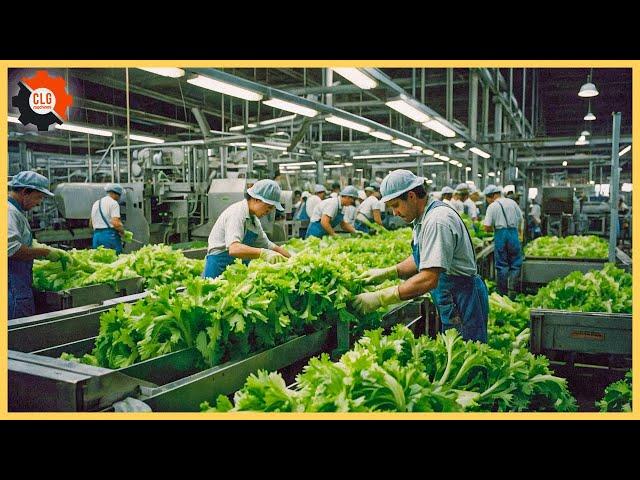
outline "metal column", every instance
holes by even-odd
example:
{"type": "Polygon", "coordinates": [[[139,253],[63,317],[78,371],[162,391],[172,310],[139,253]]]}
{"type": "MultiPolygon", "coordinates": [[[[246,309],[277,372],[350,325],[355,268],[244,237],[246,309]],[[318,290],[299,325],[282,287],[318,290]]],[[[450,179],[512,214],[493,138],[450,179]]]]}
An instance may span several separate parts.
{"type": "MultiPolygon", "coordinates": [[[[482,118],[483,128],[482,139],[486,141],[488,137],[489,110],[490,94],[489,86],[485,84],[483,87],[483,107],[482,118]]],[[[480,184],[483,190],[487,184],[488,164],[488,160],[485,158],[483,158],[483,174],[482,181],[480,184]]]]}
{"type": "Polygon", "coordinates": [[[220,154],[220,170],[221,178],[227,178],[227,148],[226,146],[222,146],[219,150],[220,154]]]}
{"type": "Polygon", "coordinates": [[[453,118],[453,68],[447,68],[446,71],[446,117],[447,121],[452,122],[453,118]]]}
{"type": "Polygon", "coordinates": [[[621,118],[621,112],[615,112],[613,115],[613,126],[611,164],[610,195],[611,218],[610,223],[609,250],[609,262],[615,262],[616,256],[617,235],[618,213],[619,172],[619,145],[621,118]]]}
{"type": "MultiPolygon", "coordinates": [[[[475,141],[477,138],[477,128],[478,110],[477,106],[478,100],[478,75],[475,70],[471,70],[469,80],[470,84],[469,89],[469,126],[471,139],[475,141]]],[[[472,180],[475,184],[477,182],[478,166],[478,156],[475,154],[472,155],[472,180]]]]}
{"type": "Polygon", "coordinates": [[[525,112],[526,96],[526,68],[523,68],[523,76],[522,83],[523,87],[522,96],[522,125],[523,139],[526,135],[526,129],[525,131],[526,124],[526,116],[525,112]]]}
{"type": "MultiPolygon", "coordinates": [[[[503,116],[502,109],[502,103],[494,96],[495,109],[494,124],[494,141],[499,142],[502,140],[502,120],[503,116]]],[[[494,148],[493,167],[493,171],[496,172],[496,179],[497,177],[497,172],[500,168],[500,161],[502,153],[502,146],[500,143],[496,143],[494,148]]]]}
{"type": "Polygon", "coordinates": [[[424,177],[424,167],[423,169],[424,158],[421,156],[420,155],[417,159],[417,176],[422,177],[424,177]]]}
{"type": "Polygon", "coordinates": [[[247,167],[246,178],[252,178],[254,177],[253,172],[254,168],[253,161],[253,149],[251,140],[248,137],[246,142],[247,146],[247,167]]]}

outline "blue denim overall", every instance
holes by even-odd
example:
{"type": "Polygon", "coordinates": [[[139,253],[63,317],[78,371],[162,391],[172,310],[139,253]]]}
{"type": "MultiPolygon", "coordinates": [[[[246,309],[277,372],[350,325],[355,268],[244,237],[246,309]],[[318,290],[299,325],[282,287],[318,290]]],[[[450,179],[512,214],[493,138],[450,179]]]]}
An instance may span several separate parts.
{"type": "MultiPolygon", "coordinates": [[[[488,305],[488,291],[484,282],[477,273],[472,276],[451,275],[441,270],[437,287],[430,292],[440,316],[442,332],[455,327],[465,340],[478,340],[486,343],[487,339],[488,305]]],[[[419,245],[412,244],[413,258],[419,270],[420,258],[419,245]]],[[[426,217],[433,208],[444,206],[456,210],[443,202],[435,200],[428,208],[426,217]]]]}
{"type": "Polygon", "coordinates": [[[522,253],[517,228],[513,227],[509,227],[504,209],[500,203],[498,203],[502,210],[507,228],[496,229],[494,233],[494,243],[495,249],[494,253],[497,278],[497,291],[502,295],[507,295],[509,280],[511,285],[515,285],[519,278],[522,264],[522,253]]]}
{"type": "MultiPolygon", "coordinates": [[[[320,221],[310,223],[306,233],[306,238],[313,236],[321,238],[328,234],[322,226],[320,221]]],[[[339,202],[339,208],[338,213],[330,222],[331,226],[335,229],[342,221],[344,216],[341,205],[339,202]]],[[[338,197],[338,198],[340,202],[340,197],[338,197]]]]}
{"type": "MultiPolygon", "coordinates": [[[[35,315],[35,303],[32,288],[32,274],[33,260],[15,260],[9,256],[8,263],[8,319],[18,318],[35,315]]],[[[24,213],[24,211],[18,203],[12,197],[7,200],[14,205],[20,212],[24,213]]],[[[31,247],[33,238],[30,231],[24,246],[31,247]]]]}

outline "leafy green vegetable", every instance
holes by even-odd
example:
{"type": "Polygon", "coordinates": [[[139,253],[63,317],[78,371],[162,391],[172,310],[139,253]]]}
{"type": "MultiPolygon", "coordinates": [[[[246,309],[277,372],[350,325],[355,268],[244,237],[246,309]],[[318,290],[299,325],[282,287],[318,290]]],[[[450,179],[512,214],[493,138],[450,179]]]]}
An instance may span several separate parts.
{"type": "Polygon", "coordinates": [[[588,235],[590,236],[571,236],[559,238],[555,236],[546,236],[537,238],[525,246],[524,252],[526,256],[554,257],[565,258],[582,258],[605,259],[608,257],[608,242],[601,238],[588,235]]]}
{"type": "Polygon", "coordinates": [[[510,350],[498,350],[478,342],[464,341],[453,328],[433,339],[423,336],[416,339],[407,327],[397,324],[390,335],[384,336],[381,329],[367,332],[350,351],[346,353],[335,363],[331,362],[327,354],[312,358],[297,379],[297,389],[287,388],[279,374],[261,371],[249,377],[244,387],[234,395],[234,407],[226,397],[219,397],[213,409],[205,402],[200,407],[207,411],[367,412],[384,411],[409,412],[496,411],[576,411],[575,401],[568,391],[565,380],[551,375],[546,357],[535,357],[523,347],[528,339],[528,331],[523,332],[510,350]]]}
{"type": "Polygon", "coordinates": [[[630,369],[625,375],[624,379],[613,383],[606,387],[604,397],[599,401],[595,405],[599,407],[601,412],[632,412],[632,372],[630,369]]]}

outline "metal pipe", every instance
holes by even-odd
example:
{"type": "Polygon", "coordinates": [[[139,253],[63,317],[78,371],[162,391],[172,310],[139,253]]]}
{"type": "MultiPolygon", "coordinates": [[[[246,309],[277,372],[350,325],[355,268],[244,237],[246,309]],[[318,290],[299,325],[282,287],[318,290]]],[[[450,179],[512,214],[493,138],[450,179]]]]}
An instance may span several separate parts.
{"type": "Polygon", "coordinates": [[[227,178],[227,147],[221,146],[219,150],[220,162],[220,171],[221,177],[222,179],[227,178]]]}
{"type": "Polygon", "coordinates": [[[619,219],[618,218],[618,202],[619,180],[619,140],[621,120],[621,113],[616,111],[613,115],[613,136],[611,156],[611,175],[609,195],[610,195],[610,210],[611,214],[610,221],[609,250],[609,262],[615,262],[619,219]]]}
{"type": "MultiPolygon", "coordinates": [[[[484,139],[488,138],[489,126],[489,114],[490,92],[488,85],[483,85],[483,106],[482,117],[483,129],[482,138],[484,139]]],[[[485,157],[483,160],[483,175],[481,184],[483,189],[485,188],[487,184],[488,165],[488,161],[485,157]]]]}
{"type": "Polygon", "coordinates": [[[446,117],[447,121],[452,122],[453,118],[453,68],[447,68],[446,71],[446,117]]]}
{"type": "Polygon", "coordinates": [[[523,137],[526,137],[525,121],[526,121],[525,107],[526,97],[526,68],[523,68],[523,76],[522,83],[523,87],[522,96],[522,127],[523,137]]]}
{"type": "Polygon", "coordinates": [[[426,81],[426,69],[422,67],[421,72],[421,101],[424,105],[425,101],[425,97],[426,81]]]}
{"type": "Polygon", "coordinates": [[[252,144],[250,139],[247,139],[247,170],[246,177],[249,178],[253,178],[253,169],[254,165],[253,160],[253,149],[252,144]]]}
{"type": "MultiPolygon", "coordinates": [[[[333,85],[333,70],[330,68],[326,68],[324,70],[326,82],[325,80],[325,86],[330,87],[333,85]]],[[[325,97],[325,103],[330,106],[334,105],[333,104],[333,94],[331,93],[327,93],[325,97]]]]}
{"type": "MultiPolygon", "coordinates": [[[[477,137],[478,103],[478,74],[474,70],[470,70],[470,75],[469,82],[470,80],[469,93],[469,118],[468,122],[470,131],[470,136],[473,141],[476,141],[477,137]]],[[[472,178],[474,182],[477,182],[478,166],[478,157],[476,154],[472,154],[472,178]]]]}
{"type": "Polygon", "coordinates": [[[127,150],[127,178],[128,182],[131,182],[131,162],[130,139],[130,106],[129,83],[129,69],[128,66],[125,70],[126,96],[126,128],[127,136],[126,134],[127,150]]]}
{"type": "MultiPolygon", "coordinates": [[[[502,110],[503,106],[500,101],[495,102],[494,125],[494,141],[500,142],[502,138],[502,132],[503,124],[502,120],[503,114],[502,110]]],[[[493,167],[494,172],[498,169],[497,167],[502,154],[502,146],[499,142],[494,146],[493,167]]],[[[494,102],[496,98],[494,95],[494,102]]]]}

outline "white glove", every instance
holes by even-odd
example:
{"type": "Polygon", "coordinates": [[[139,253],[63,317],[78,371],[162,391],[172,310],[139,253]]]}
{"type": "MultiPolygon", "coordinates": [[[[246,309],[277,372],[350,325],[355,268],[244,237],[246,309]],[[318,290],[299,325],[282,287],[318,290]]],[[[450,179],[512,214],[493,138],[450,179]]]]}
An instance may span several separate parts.
{"type": "Polygon", "coordinates": [[[390,279],[394,279],[398,278],[397,270],[395,265],[390,267],[384,268],[376,268],[368,270],[362,273],[358,278],[364,280],[366,284],[375,283],[379,283],[385,280],[390,279]]]}
{"type": "Polygon", "coordinates": [[[381,307],[399,303],[401,302],[398,285],[390,287],[372,292],[365,292],[356,296],[352,302],[355,309],[361,313],[366,314],[374,311],[381,307]]]}
{"type": "Polygon", "coordinates": [[[268,263],[278,263],[287,261],[287,258],[281,254],[273,250],[267,249],[262,249],[259,259],[260,258],[264,260],[268,263]]]}

